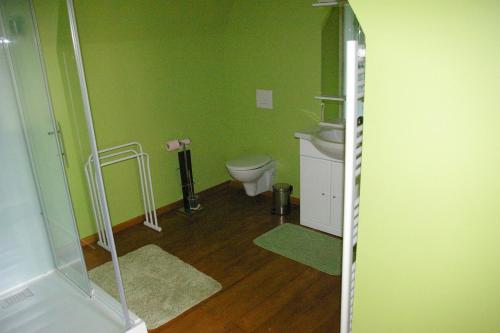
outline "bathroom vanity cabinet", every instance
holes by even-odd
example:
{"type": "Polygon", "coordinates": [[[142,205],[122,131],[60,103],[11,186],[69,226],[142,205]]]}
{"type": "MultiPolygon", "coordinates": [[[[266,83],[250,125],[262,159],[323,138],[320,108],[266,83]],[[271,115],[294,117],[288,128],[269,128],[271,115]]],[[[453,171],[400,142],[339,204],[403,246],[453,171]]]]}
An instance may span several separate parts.
{"type": "Polygon", "coordinates": [[[330,157],[319,151],[309,140],[301,139],[300,142],[300,224],[315,229],[338,236],[342,236],[343,198],[344,162],[330,157]]]}

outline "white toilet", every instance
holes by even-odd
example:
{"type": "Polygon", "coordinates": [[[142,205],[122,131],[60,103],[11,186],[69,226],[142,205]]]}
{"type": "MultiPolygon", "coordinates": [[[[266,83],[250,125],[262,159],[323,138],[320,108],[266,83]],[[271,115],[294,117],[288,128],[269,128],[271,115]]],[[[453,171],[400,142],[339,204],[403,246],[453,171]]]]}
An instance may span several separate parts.
{"type": "Polygon", "coordinates": [[[268,155],[248,155],[246,156],[242,156],[226,162],[226,167],[233,178],[243,184],[247,195],[251,196],[255,196],[263,192],[271,190],[274,172],[275,172],[275,161],[268,155]]]}

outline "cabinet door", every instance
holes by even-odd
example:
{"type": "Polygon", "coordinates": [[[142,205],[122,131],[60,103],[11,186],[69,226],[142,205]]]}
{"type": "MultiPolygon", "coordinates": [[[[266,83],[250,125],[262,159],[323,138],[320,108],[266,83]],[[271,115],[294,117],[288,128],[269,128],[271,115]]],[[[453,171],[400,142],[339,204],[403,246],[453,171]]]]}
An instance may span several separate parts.
{"type": "Polygon", "coordinates": [[[332,180],[331,184],[332,188],[332,202],[331,207],[332,229],[332,233],[337,236],[342,236],[343,230],[343,206],[344,164],[342,163],[332,162],[332,168],[331,166],[332,176],[332,180]]]}
{"type": "Polygon", "coordinates": [[[331,224],[330,220],[331,206],[331,176],[332,174],[330,161],[303,156],[301,156],[300,169],[300,182],[301,186],[300,193],[300,198],[301,202],[300,209],[300,224],[327,232],[331,232],[331,224]]]}

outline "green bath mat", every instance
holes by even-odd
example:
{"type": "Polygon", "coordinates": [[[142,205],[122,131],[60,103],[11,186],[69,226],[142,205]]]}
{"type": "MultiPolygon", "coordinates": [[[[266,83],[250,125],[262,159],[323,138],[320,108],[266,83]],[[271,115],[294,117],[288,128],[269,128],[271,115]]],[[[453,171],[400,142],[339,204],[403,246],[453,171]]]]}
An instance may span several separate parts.
{"type": "MultiPolygon", "coordinates": [[[[120,268],[126,294],[126,298],[129,308],[144,321],[149,329],[157,328],[219,291],[222,287],[218,282],[176,257],[166,252],[156,245],[148,245],[119,258],[120,268]]],[[[108,262],[88,272],[90,279],[116,299],[119,299],[118,293],[114,277],[112,262],[108,262]]]]}
{"type": "Polygon", "coordinates": [[[342,241],[338,239],[326,235],[297,225],[287,223],[279,226],[258,237],[254,241],[255,244],[265,249],[276,253],[298,262],[309,266],[331,275],[340,275],[342,263],[342,241]]]}

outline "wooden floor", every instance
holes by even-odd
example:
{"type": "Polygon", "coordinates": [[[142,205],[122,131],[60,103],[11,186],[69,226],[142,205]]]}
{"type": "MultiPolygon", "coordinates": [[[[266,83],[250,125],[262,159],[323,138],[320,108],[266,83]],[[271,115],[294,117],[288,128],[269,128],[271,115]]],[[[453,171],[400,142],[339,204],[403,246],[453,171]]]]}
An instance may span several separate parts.
{"type": "MultiPolygon", "coordinates": [[[[294,207],[292,214],[284,219],[270,214],[271,199],[263,196],[249,197],[244,194],[243,190],[228,186],[223,188],[216,194],[203,199],[204,210],[193,217],[188,217],[172,212],[161,217],[160,222],[163,231],[158,233],[140,225],[121,231],[115,237],[119,257],[146,244],[155,244],[222,283],[223,288],[220,292],[154,331],[164,333],[185,332],[235,332],[339,332],[339,326],[341,278],[334,277],[265,250],[253,244],[253,239],[283,222],[298,223],[299,217],[298,207],[294,207]]],[[[84,252],[89,270],[111,259],[107,252],[96,246],[85,246],[84,252]]]]}

